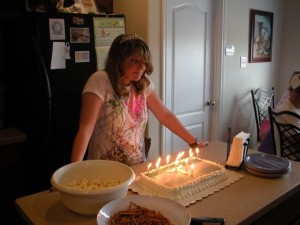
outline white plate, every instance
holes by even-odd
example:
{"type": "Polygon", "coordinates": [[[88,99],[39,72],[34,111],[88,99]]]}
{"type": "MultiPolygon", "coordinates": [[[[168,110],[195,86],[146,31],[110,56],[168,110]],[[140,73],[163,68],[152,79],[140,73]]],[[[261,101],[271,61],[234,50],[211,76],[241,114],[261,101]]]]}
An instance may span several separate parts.
{"type": "Polygon", "coordinates": [[[280,173],[264,173],[258,172],[249,168],[246,165],[245,167],[246,171],[247,171],[252,174],[255,175],[263,177],[276,178],[284,175],[289,173],[291,170],[290,166],[287,170],[280,173]]]}
{"type": "Polygon", "coordinates": [[[250,154],[246,157],[245,162],[245,166],[253,171],[260,173],[281,174],[286,172],[290,170],[291,163],[290,162],[287,158],[280,157],[276,155],[262,154],[258,153],[260,154],[250,154]]]}
{"type": "Polygon", "coordinates": [[[114,214],[119,211],[128,209],[130,202],[132,202],[138,205],[148,208],[148,209],[158,211],[167,218],[168,218],[171,224],[178,225],[189,225],[191,220],[191,216],[187,208],[175,201],[166,198],[150,196],[146,195],[135,195],[131,196],[128,196],[122,199],[117,199],[110,202],[103,206],[100,210],[97,216],[97,225],[108,225],[109,218],[114,214]]]}

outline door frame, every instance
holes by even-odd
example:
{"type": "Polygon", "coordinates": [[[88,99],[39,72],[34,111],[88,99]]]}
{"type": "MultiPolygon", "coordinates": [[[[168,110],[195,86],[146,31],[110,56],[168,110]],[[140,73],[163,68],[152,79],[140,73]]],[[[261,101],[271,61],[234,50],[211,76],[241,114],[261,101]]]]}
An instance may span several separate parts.
{"type": "Polygon", "coordinates": [[[215,8],[215,23],[214,46],[214,54],[213,79],[212,96],[216,103],[213,110],[212,120],[211,139],[214,140],[221,140],[222,136],[221,131],[222,133],[222,120],[223,108],[224,108],[221,96],[223,95],[223,85],[224,75],[223,71],[224,65],[223,67],[224,57],[224,47],[225,21],[225,0],[214,0],[215,8]]]}

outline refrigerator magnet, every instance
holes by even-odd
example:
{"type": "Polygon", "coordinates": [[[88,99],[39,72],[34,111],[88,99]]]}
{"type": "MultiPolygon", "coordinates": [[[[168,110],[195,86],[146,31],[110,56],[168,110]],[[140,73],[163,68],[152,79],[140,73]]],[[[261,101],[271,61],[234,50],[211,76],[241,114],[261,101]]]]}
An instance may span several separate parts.
{"type": "Polygon", "coordinates": [[[90,32],[89,28],[70,28],[70,37],[71,43],[90,43],[90,32]]]}
{"type": "Polygon", "coordinates": [[[75,51],[75,63],[79,63],[90,62],[90,52],[88,51],[75,51]]]}
{"type": "Polygon", "coordinates": [[[70,46],[69,42],[66,42],[65,47],[65,59],[71,59],[70,54],[70,46]]]}
{"type": "Polygon", "coordinates": [[[50,40],[64,40],[65,38],[65,28],[64,19],[56,19],[50,18],[52,19],[49,19],[50,38],[50,40]]]}
{"type": "Polygon", "coordinates": [[[79,25],[83,25],[84,23],[84,19],[81,17],[73,17],[73,23],[79,25]]]}

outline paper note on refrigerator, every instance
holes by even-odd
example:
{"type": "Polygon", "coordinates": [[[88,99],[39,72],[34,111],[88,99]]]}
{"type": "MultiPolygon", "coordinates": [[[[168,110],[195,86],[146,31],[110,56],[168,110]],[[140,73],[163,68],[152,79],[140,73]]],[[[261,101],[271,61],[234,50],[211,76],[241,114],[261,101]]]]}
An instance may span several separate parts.
{"type": "Polygon", "coordinates": [[[96,54],[97,66],[97,70],[104,70],[105,68],[105,66],[106,58],[110,48],[110,46],[102,46],[100,47],[96,47],[96,54]]]}
{"type": "Polygon", "coordinates": [[[51,63],[51,67],[49,67],[53,70],[54,69],[64,69],[66,68],[65,55],[65,42],[53,42],[52,54],[51,63]]]}

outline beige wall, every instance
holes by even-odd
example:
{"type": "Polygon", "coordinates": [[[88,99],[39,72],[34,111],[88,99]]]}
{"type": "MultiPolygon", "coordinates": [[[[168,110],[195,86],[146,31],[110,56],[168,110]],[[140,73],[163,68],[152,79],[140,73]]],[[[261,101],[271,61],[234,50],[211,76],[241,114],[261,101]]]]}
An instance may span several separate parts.
{"type": "Polygon", "coordinates": [[[139,34],[143,39],[147,41],[148,39],[148,22],[149,24],[148,17],[148,0],[114,0],[113,7],[113,13],[117,13],[125,14],[126,22],[126,32],[135,32],[139,34]]]}

